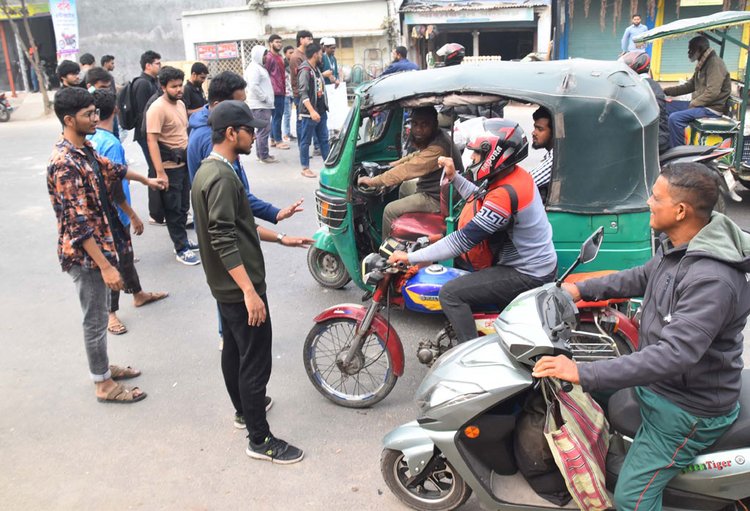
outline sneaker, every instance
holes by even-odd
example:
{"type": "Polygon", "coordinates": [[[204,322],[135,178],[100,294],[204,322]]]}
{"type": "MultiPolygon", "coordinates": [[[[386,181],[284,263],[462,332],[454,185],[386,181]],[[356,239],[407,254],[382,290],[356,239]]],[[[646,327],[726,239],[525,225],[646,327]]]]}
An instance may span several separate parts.
{"type": "MultiPolygon", "coordinates": [[[[243,415],[235,412],[234,421],[234,427],[238,429],[243,429],[247,426],[243,415]]],[[[265,411],[268,412],[272,408],[273,404],[273,399],[269,396],[265,396],[265,411]]]]}
{"type": "Polygon", "coordinates": [[[199,250],[199,246],[198,243],[192,240],[188,239],[187,244],[189,249],[192,250],[199,250]]]}
{"type": "Polygon", "coordinates": [[[190,249],[185,249],[176,255],[176,260],[186,265],[190,265],[191,266],[200,264],[200,258],[190,249]]]}
{"type": "Polygon", "coordinates": [[[193,215],[190,213],[188,213],[187,216],[186,224],[186,228],[190,229],[194,228],[194,224],[193,215]]]}
{"type": "Polygon", "coordinates": [[[148,219],[149,224],[159,226],[166,226],[166,221],[161,221],[161,222],[156,220],[152,217],[149,216],[149,221],[148,219]]]}
{"type": "Polygon", "coordinates": [[[258,160],[263,163],[269,164],[273,163],[277,163],[278,161],[274,156],[270,155],[269,156],[263,159],[258,160]]]}
{"type": "Polygon", "coordinates": [[[265,460],[278,464],[292,464],[301,461],[304,456],[304,452],[300,449],[289,444],[288,443],[269,434],[263,443],[259,444],[255,444],[250,440],[245,454],[254,459],[265,460]]]}

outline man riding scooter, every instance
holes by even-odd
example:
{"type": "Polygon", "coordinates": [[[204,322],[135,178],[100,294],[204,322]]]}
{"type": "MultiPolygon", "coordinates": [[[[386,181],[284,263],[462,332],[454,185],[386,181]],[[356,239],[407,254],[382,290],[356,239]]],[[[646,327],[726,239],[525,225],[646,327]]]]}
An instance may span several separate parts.
{"type": "Polygon", "coordinates": [[[690,162],[667,165],[654,184],[649,200],[651,228],[664,233],[657,254],[645,265],[576,284],[562,284],[574,300],[644,296],[638,352],[615,359],[579,364],[563,356],[541,358],[535,365],[533,377],[552,377],[578,384],[587,392],[634,388],[640,406],[642,421],[620,473],[615,493],[615,503],[618,510],[661,510],[662,493],[668,482],[690,464],[696,456],[709,447],[730,427],[739,414],[738,399],[741,387],[743,331],[750,308],[750,288],[747,277],[750,266],[750,237],[728,218],[712,211],[719,194],[717,178],[706,166],[690,162]]]}
{"type": "Polygon", "coordinates": [[[382,223],[382,240],[389,236],[392,222],[401,215],[414,212],[440,213],[440,174],[437,159],[442,156],[448,156],[460,161],[460,155],[449,137],[438,128],[437,113],[433,106],[413,109],[411,119],[411,142],[417,150],[390,164],[391,169],[375,177],[360,177],[357,185],[371,187],[394,186],[411,179],[418,178],[416,185],[416,192],[389,203],[384,209],[382,223]]]}
{"type": "Polygon", "coordinates": [[[484,120],[484,130],[472,138],[467,147],[473,151],[471,171],[474,175],[474,183],[457,174],[452,159],[443,157],[438,159],[446,180],[452,182],[457,192],[467,200],[459,219],[458,230],[434,244],[409,254],[401,251],[394,252],[388,260],[392,263],[399,262],[413,265],[458,257],[461,253],[476,271],[446,283],[440,291],[439,298],[443,311],[453,327],[459,342],[464,342],[477,337],[476,325],[472,315],[471,306],[493,304],[502,309],[520,293],[554,280],[557,266],[557,257],[552,241],[552,229],[545,212],[539,192],[530,175],[517,164],[528,155],[528,142],[520,126],[515,122],[503,119],[484,120]]]}

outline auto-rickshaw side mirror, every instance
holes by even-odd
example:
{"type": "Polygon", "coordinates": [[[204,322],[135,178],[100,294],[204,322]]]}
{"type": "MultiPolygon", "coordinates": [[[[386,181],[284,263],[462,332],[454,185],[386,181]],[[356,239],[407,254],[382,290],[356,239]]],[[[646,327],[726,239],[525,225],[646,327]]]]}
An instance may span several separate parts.
{"type": "Polygon", "coordinates": [[[586,264],[594,260],[597,256],[603,241],[604,228],[600,226],[583,244],[578,258],[580,263],[586,264]]]}

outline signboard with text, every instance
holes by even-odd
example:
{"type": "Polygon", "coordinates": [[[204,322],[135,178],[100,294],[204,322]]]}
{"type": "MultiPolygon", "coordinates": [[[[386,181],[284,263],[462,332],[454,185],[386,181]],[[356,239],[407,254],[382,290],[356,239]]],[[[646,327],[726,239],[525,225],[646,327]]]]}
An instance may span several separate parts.
{"type": "Polygon", "coordinates": [[[59,58],[77,54],[79,51],[79,42],[78,23],[76,5],[76,0],[49,0],[49,11],[52,19],[56,42],[56,49],[58,60],[59,58]]]}
{"type": "Polygon", "coordinates": [[[218,44],[218,59],[230,59],[239,57],[239,53],[238,44],[235,42],[228,43],[222,43],[218,44]]]}
{"type": "Polygon", "coordinates": [[[215,60],[218,58],[217,49],[217,45],[197,45],[196,50],[197,60],[205,61],[208,60],[215,60]]]}

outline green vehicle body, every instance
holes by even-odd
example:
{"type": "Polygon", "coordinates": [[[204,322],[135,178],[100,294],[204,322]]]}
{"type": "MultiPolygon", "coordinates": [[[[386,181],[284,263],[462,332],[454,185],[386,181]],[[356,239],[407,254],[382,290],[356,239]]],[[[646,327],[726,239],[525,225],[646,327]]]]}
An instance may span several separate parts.
{"type": "MultiPolygon", "coordinates": [[[[542,105],[552,112],[554,119],[554,163],[547,208],[561,274],[573,262],[583,241],[600,225],[605,229],[604,243],[597,259],[585,271],[626,269],[644,263],[653,254],[653,239],[646,202],[652,185],[658,175],[658,107],[649,87],[620,62],[575,60],[526,63],[509,62],[487,63],[396,74],[364,84],[357,90],[353,106],[321,173],[316,197],[320,228],[314,236],[316,249],[338,255],[353,281],[362,289],[368,289],[361,277],[360,262],[366,254],[357,248],[352,190],[352,173],[355,165],[362,161],[389,162],[401,158],[402,122],[404,109],[427,104],[452,105],[467,101],[486,102],[507,99],[542,105]],[[360,139],[360,126],[369,113],[392,111],[380,137],[364,144],[360,139]]],[[[380,205],[370,210],[372,240],[380,240],[380,223],[384,204],[398,196],[392,191],[380,205]]],[[[454,229],[454,217],[446,219],[449,234],[454,229]]]]}

